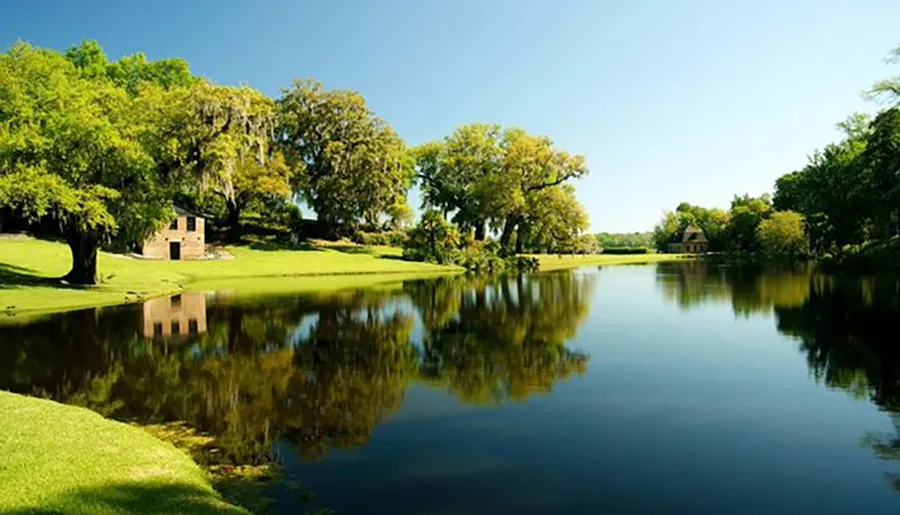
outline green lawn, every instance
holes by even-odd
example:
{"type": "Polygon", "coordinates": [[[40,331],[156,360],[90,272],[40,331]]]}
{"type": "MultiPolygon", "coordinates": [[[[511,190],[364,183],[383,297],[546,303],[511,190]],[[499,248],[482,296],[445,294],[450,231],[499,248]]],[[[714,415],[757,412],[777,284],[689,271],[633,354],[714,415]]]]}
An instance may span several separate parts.
{"type": "Polygon", "coordinates": [[[412,276],[451,272],[456,268],[397,260],[397,249],[377,247],[371,248],[346,246],[300,250],[255,250],[245,247],[229,248],[234,260],[198,261],[152,261],[105,253],[99,255],[98,270],[103,284],[93,287],[65,287],[57,283],[50,283],[46,279],[65,275],[70,265],[70,255],[67,245],[27,238],[0,238],[0,313],[17,316],[91,306],[118,304],[176,292],[186,288],[197,289],[248,288],[261,291],[269,288],[301,290],[345,287],[408,275],[412,276]],[[347,274],[392,274],[389,278],[354,277],[347,274]],[[321,276],[341,273],[348,277],[313,280],[315,276],[321,276]]]}
{"type": "Polygon", "coordinates": [[[652,253],[648,254],[620,255],[605,254],[585,255],[533,255],[539,259],[541,271],[548,271],[586,266],[640,264],[693,259],[697,255],[685,254],[669,254],[652,253]]]}
{"type": "Polygon", "coordinates": [[[184,453],[138,428],[108,420],[90,411],[49,401],[0,392],[0,514],[19,515],[42,513],[100,515],[133,513],[150,514],[247,514],[245,510],[226,503],[213,489],[207,475],[184,453]]]}

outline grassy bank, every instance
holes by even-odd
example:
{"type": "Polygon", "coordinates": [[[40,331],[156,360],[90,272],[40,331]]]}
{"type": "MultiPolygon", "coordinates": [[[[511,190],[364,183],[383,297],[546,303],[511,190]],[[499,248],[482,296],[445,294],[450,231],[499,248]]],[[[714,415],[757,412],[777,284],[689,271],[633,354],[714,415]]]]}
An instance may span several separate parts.
{"type": "Polygon", "coordinates": [[[617,255],[605,254],[583,255],[535,255],[539,261],[541,271],[548,271],[586,266],[641,264],[690,259],[696,258],[696,255],[686,254],[652,254],[617,255]]]}
{"type": "Polygon", "coordinates": [[[254,287],[261,292],[265,287],[282,289],[289,286],[295,289],[333,288],[375,281],[372,277],[362,280],[349,274],[396,274],[417,275],[451,272],[454,268],[398,260],[396,249],[335,246],[305,250],[256,250],[245,247],[229,248],[234,260],[200,261],[152,261],[105,253],[99,255],[98,269],[103,284],[92,287],[68,287],[48,280],[66,274],[71,262],[68,247],[63,244],[25,238],[0,238],[0,312],[16,316],[84,307],[118,304],[181,291],[186,288],[215,289],[246,287],[258,282],[263,286],[254,287]],[[314,277],[343,273],[347,277],[313,280],[314,277]],[[301,284],[301,279],[310,284],[301,284]]]}
{"type": "MultiPolygon", "coordinates": [[[[399,257],[399,249],[387,247],[364,247],[344,245],[313,246],[306,250],[258,250],[247,247],[232,247],[227,250],[235,259],[208,261],[153,261],[106,253],[100,253],[98,267],[102,284],[92,287],[68,287],[50,279],[64,275],[70,266],[69,248],[63,244],[27,238],[0,238],[0,312],[6,317],[20,318],[48,312],[132,302],[189,289],[200,290],[232,290],[248,293],[296,292],[355,287],[456,271],[460,269],[430,264],[402,261],[399,257]]],[[[683,259],[687,256],[666,254],[602,255],[582,256],[539,255],[540,269],[545,271],[585,266],[647,263],[683,259]]]]}
{"type": "Polygon", "coordinates": [[[49,401],[0,392],[0,513],[12,515],[41,513],[110,515],[127,513],[158,514],[246,514],[246,510],[227,504],[213,489],[206,474],[184,453],[137,428],[111,421],[85,409],[63,405],[49,401]]]}

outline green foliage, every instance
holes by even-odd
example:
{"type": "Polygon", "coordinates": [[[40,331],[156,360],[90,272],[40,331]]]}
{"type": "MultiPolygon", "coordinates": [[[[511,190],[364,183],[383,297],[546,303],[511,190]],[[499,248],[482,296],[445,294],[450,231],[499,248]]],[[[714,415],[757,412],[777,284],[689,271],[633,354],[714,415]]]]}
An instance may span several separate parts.
{"type": "Polygon", "coordinates": [[[77,46],[73,46],[67,49],[65,57],[77,67],[86,78],[92,79],[107,78],[117,86],[126,90],[131,94],[138,94],[140,87],[145,84],[153,84],[167,89],[188,86],[201,80],[191,74],[188,63],[181,59],[165,59],[151,62],[141,53],[126,56],[115,62],[109,62],[100,45],[96,41],[88,40],[77,46]]]}
{"type": "Polygon", "coordinates": [[[756,234],[759,249],[768,257],[778,259],[798,260],[807,257],[809,253],[809,244],[805,229],[805,222],[803,216],[793,211],[780,211],[774,213],[767,219],[761,221],[757,227],[756,234]]]}
{"type": "Polygon", "coordinates": [[[368,109],[362,96],[356,92],[345,90],[327,90],[318,82],[297,80],[290,89],[284,91],[278,103],[280,118],[276,137],[293,171],[295,191],[310,203],[330,236],[348,236],[364,221],[375,225],[381,216],[406,202],[406,194],[413,177],[413,159],[408,153],[404,142],[385,121],[377,117],[368,109]]]}
{"type": "Polygon", "coordinates": [[[768,218],[773,212],[770,198],[767,194],[757,198],[746,195],[734,197],[731,205],[730,216],[730,221],[727,232],[728,237],[727,248],[732,251],[743,252],[754,252],[758,250],[757,229],[762,221],[768,218]]]}
{"type": "MultiPolygon", "coordinates": [[[[865,94],[870,98],[896,104],[900,104],[900,76],[879,80],[865,94]]],[[[887,64],[900,64],[900,45],[899,45],[891,51],[886,59],[887,64]]]]}
{"type": "Polygon", "coordinates": [[[442,214],[434,209],[424,212],[420,221],[409,233],[409,237],[403,248],[403,258],[415,261],[422,261],[443,264],[452,264],[458,262],[461,258],[459,248],[462,241],[457,226],[445,220],[442,214]]]}
{"type": "Polygon", "coordinates": [[[460,127],[439,142],[431,142],[414,149],[418,179],[423,191],[424,204],[451,216],[463,232],[474,232],[476,240],[484,240],[488,226],[499,232],[501,245],[506,253],[512,253],[511,244],[515,235],[517,252],[551,245],[571,245],[575,236],[587,227],[586,215],[570,188],[561,187],[567,181],[581,177],[588,172],[583,157],[557,150],[549,138],[530,135],[520,129],[514,128],[503,130],[497,125],[474,124],[460,127]]]}
{"type": "Polygon", "coordinates": [[[636,232],[632,233],[599,233],[595,235],[600,248],[605,250],[613,248],[630,247],[650,247],[654,245],[653,232],[636,232]]]}
{"type": "Polygon", "coordinates": [[[155,228],[157,223],[172,215],[167,203],[165,176],[160,174],[153,145],[149,144],[157,127],[159,101],[165,96],[149,88],[147,95],[132,96],[103,77],[94,78],[82,73],[61,54],[18,43],[0,56],[0,180],[2,203],[35,220],[46,218],[56,221],[73,252],[73,268],[66,277],[73,282],[92,283],[96,282],[96,250],[100,242],[116,233],[123,239],[135,239],[155,228]],[[23,180],[29,181],[28,185],[16,185],[23,180]]]}
{"type": "Polygon", "coordinates": [[[662,219],[654,228],[652,235],[652,244],[658,251],[663,252],[667,251],[668,246],[674,236],[691,226],[700,228],[706,236],[709,242],[709,250],[714,252],[726,250],[729,244],[732,214],[721,209],[715,208],[707,208],[683,202],[677,207],[675,212],[666,212],[662,219]]]}

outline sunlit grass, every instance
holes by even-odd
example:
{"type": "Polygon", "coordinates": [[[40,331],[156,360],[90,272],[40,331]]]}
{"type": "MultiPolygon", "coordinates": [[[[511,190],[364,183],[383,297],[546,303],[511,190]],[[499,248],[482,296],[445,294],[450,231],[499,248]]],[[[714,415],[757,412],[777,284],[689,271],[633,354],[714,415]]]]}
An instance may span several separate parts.
{"type": "Polygon", "coordinates": [[[99,255],[98,269],[102,284],[92,287],[66,287],[44,280],[65,275],[71,262],[68,247],[63,244],[25,238],[0,238],[0,313],[12,316],[131,302],[188,289],[218,289],[235,287],[235,280],[240,279],[242,290],[271,291],[326,289],[395,279],[395,274],[412,275],[454,272],[456,268],[396,260],[398,250],[389,247],[315,248],[308,250],[256,250],[245,247],[228,248],[234,260],[196,261],[152,261],[105,253],[99,255]],[[351,276],[366,274],[373,277],[362,279],[351,276]],[[326,280],[316,276],[329,276],[326,280]]]}
{"type": "Polygon", "coordinates": [[[137,428],[108,420],[90,411],[49,401],[0,392],[0,514],[20,514],[43,513],[112,515],[126,513],[161,514],[246,514],[244,510],[228,504],[213,490],[207,475],[183,452],[137,428]]]}
{"type": "Polygon", "coordinates": [[[620,255],[605,254],[583,255],[534,255],[539,261],[541,271],[548,271],[586,266],[590,266],[634,264],[652,263],[670,261],[676,261],[696,258],[696,255],[688,254],[673,254],[650,253],[646,254],[620,255]]]}

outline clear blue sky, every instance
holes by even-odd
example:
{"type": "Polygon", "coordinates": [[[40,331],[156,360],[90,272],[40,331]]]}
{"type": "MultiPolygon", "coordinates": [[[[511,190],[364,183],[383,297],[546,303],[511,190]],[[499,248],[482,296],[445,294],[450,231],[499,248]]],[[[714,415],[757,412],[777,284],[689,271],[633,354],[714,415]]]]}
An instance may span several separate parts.
{"type": "Polygon", "coordinates": [[[45,1],[9,0],[0,8],[0,42],[5,48],[18,39],[61,50],[84,39],[97,39],[112,58],[143,51],[151,58],[184,57],[196,72],[222,84],[246,83],[274,96],[295,77],[316,77],[328,87],[360,90],[377,113],[387,119],[411,145],[438,138],[464,123],[493,122],[551,136],[562,149],[586,155],[592,174],[577,185],[580,200],[590,209],[593,231],[645,230],[681,201],[726,207],[733,194],[770,192],[775,177],[802,166],[808,153],[837,137],[833,125],[854,111],[872,111],[876,107],[860,99],[860,92],[875,80],[900,73],[882,62],[889,49],[900,43],[900,0],[655,0],[613,1],[537,0],[225,1],[45,1]]]}

